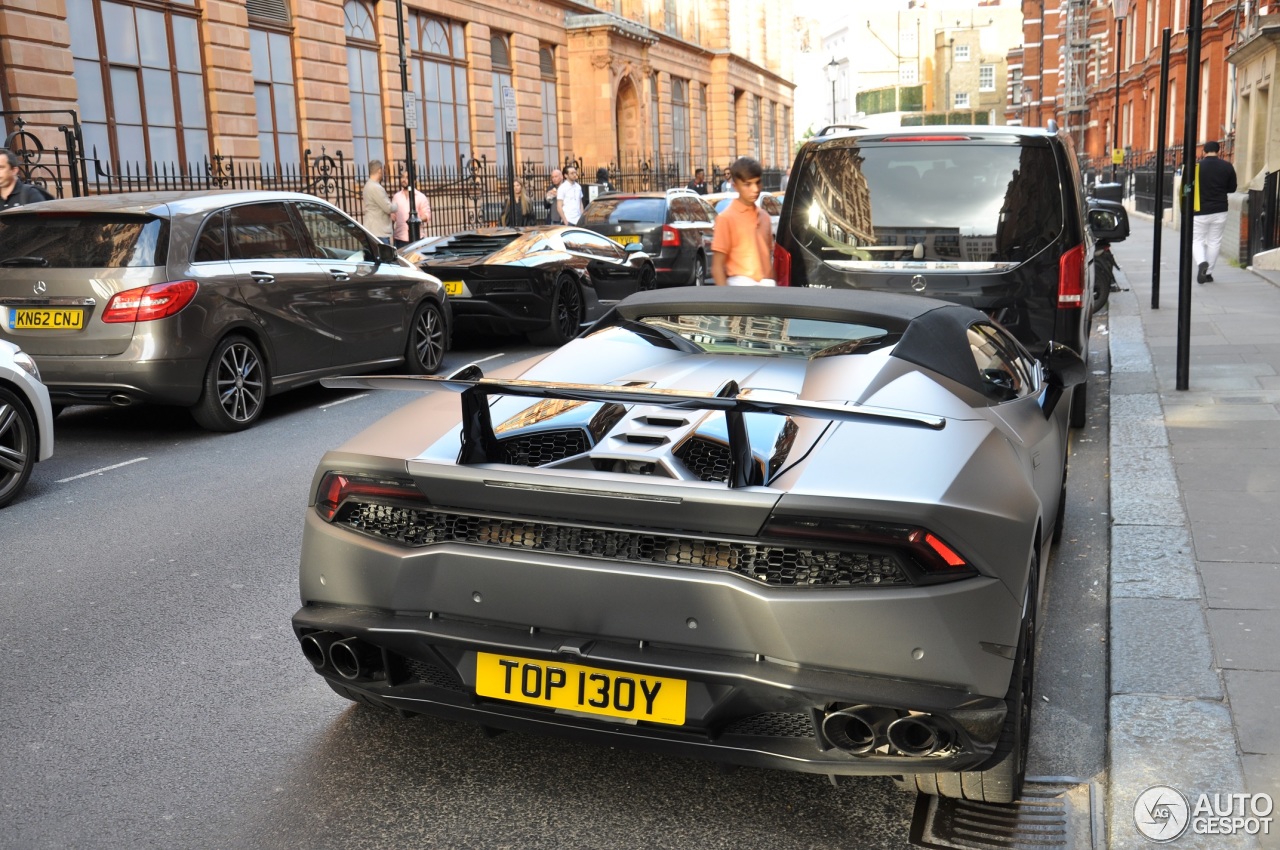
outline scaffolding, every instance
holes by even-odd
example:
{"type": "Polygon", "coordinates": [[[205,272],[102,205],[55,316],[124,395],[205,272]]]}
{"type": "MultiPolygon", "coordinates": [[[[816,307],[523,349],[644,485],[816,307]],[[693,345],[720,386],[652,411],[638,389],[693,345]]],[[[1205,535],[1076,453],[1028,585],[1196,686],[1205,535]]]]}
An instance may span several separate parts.
{"type": "Polygon", "coordinates": [[[1083,149],[1088,108],[1087,99],[1087,74],[1090,46],[1088,29],[1089,19],[1088,0],[1062,0],[1065,7],[1065,24],[1062,45],[1062,104],[1067,132],[1077,131],[1079,149],[1083,149]]]}

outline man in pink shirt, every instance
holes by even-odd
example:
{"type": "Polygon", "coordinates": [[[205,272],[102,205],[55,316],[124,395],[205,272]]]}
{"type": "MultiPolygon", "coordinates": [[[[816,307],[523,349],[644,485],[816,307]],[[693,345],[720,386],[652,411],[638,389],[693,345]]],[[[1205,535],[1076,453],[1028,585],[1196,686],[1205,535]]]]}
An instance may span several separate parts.
{"type": "MultiPolygon", "coordinates": [[[[393,236],[395,248],[399,248],[409,244],[409,190],[407,178],[402,178],[402,188],[392,198],[393,236]]],[[[431,211],[426,196],[420,191],[413,192],[417,214],[423,228],[431,219],[431,211]]],[[[426,235],[424,230],[419,230],[419,238],[426,235]]]]}

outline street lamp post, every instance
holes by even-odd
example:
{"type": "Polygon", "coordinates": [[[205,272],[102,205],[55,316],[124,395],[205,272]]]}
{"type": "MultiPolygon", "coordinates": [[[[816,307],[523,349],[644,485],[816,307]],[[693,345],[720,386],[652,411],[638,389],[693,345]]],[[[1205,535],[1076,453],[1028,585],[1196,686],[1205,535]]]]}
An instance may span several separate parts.
{"type": "Polygon", "coordinates": [[[1120,74],[1121,56],[1123,48],[1123,34],[1124,16],[1116,18],[1116,48],[1114,52],[1115,58],[1115,96],[1112,139],[1113,143],[1111,171],[1111,182],[1116,183],[1116,166],[1115,152],[1119,147],[1120,93],[1120,74]]]}
{"type": "Polygon", "coordinates": [[[832,124],[836,124],[836,82],[838,78],[839,68],[839,64],[833,56],[830,62],[826,66],[826,75],[831,84],[832,98],[832,124]]]}
{"type": "Polygon", "coordinates": [[[405,52],[405,22],[403,0],[396,0],[396,7],[402,99],[405,104],[405,113],[404,124],[408,186],[407,198],[408,208],[408,237],[410,242],[416,242],[420,236],[420,220],[416,211],[415,184],[415,172],[413,152],[412,124],[416,124],[416,102],[410,103],[409,99],[413,96],[409,89],[407,63],[405,52]]]}

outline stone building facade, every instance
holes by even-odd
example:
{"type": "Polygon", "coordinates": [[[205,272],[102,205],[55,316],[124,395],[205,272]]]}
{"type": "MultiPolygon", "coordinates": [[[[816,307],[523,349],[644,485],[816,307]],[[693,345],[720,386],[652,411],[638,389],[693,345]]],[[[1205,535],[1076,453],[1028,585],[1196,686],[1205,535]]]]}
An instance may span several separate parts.
{"type": "Polygon", "coordinates": [[[105,161],[187,169],[215,154],[284,169],[322,150],[360,163],[404,160],[409,123],[418,167],[453,169],[474,158],[505,161],[504,86],[515,91],[514,160],[546,167],[572,159],[595,165],[676,167],[682,175],[694,166],[716,167],[741,154],[755,155],[767,166],[786,166],[793,132],[791,64],[792,0],[601,0],[595,4],[558,0],[402,0],[407,87],[402,85],[396,0],[6,0],[0,8],[0,91],[7,133],[18,121],[47,147],[58,147],[72,110],[83,127],[85,153],[105,161]]]}

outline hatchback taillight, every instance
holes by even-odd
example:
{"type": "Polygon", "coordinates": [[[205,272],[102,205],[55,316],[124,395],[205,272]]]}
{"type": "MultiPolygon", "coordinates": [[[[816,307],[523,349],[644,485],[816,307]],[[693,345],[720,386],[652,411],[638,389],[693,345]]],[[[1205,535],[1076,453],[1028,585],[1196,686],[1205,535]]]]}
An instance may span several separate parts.
{"type": "Polygon", "coordinates": [[[1084,249],[1081,244],[1061,254],[1059,265],[1058,306],[1061,309],[1070,308],[1078,308],[1084,306],[1085,282],[1084,249]]]}
{"type": "Polygon", "coordinates": [[[411,481],[345,474],[331,471],[325,473],[318,488],[316,506],[317,511],[326,522],[331,522],[345,501],[352,498],[369,501],[398,503],[409,502],[427,502],[426,498],[411,481]]]}
{"type": "Polygon", "coordinates": [[[192,301],[199,289],[195,280],[181,280],[150,285],[116,293],[107,303],[101,319],[104,323],[126,323],[151,321],[165,318],[176,314],[192,301]]]}
{"type": "Polygon", "coordinates": [[[678,247],[682,242],[680,234],[675,228],[669,225],[662,226],[662,234],[661,245],[664,247],[678,247]]]}
{"type": "Polygon", "coordinates": [[[791,286],[791,256],[788,251],[775,242],[774,249],[774,276],[777,286],[791,286]]]}

